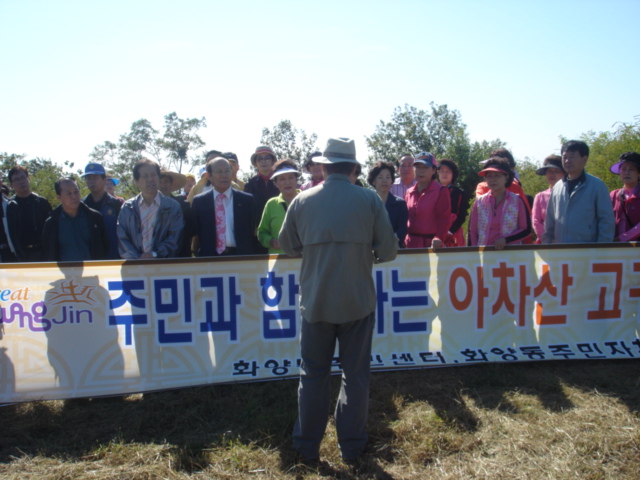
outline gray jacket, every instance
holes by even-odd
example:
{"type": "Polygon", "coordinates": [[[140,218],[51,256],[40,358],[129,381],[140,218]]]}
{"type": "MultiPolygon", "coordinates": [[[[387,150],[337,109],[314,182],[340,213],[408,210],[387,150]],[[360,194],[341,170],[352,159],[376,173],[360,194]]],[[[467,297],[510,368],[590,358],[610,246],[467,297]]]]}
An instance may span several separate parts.
{"type": "MultiPolygon", "coordinates": [[[[153,242],[153,250],[160,258],[175,257],[180,247],[184,227],[181,206],[174,199],[162,195],[154,229],[153,242]]],[[[140,213],[138,203],[141,193],[139,195],[125,202],[118,217],[117,231],[120,256],[124,259],[138,259],[143,252],[142,247],[142,231],[140,213]]]]}
{"type": "Polygon", "coordinates": [[[570,196],[568,192],[566,179],[557,182],[552,191],[549,199],[545,221],[545,231],[542,238],[542,243],[571,243],[612,242],[614,237],[615,223],[612,205],[607,187],[601,179],[585,173],[585,181],[574,188],[570,196]]]}

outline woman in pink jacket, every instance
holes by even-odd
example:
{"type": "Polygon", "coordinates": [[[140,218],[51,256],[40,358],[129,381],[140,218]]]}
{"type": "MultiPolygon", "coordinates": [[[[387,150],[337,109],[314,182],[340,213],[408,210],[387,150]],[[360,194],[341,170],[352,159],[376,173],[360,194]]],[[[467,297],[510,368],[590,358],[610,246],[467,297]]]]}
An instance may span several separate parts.
{"type": "Polygon", "coordinates": [[[423,152],[416,156],[413,165],[417,183],[406,191],[405,199],[409,213],[409,217],[405,242],[406,248],[437,248],[442,247],[451,222],[450,218],[451,208],[449,191],[435,180],[436,176],[436,159],[431,153],[423,152]]]}
{"type": "Polygon", "coordinates": [[[626,152],[621,154],[617,163],[611,166],[610,171],[615,174],[618,174],[623,184],[623,188],[611,192],[611,198],[614,211],[615,221],[615,235],[614,240],[623,242],[639,240],[640,236],[640,154],[633,152],[626,152]]]}
{"type": "Polygon", "coordinates": [[[544,159],[543,167],[536,171],[536,175],[545,176],[550,188],[541,192],[536,195],[533,203],[532,212],[533,229],[537,237],[536,244],[540,244],[542,236],[544,232],[544,223],[546,216],[547,205],[554,185],[564,176],[564,170],[562,166],[562,158],[557,155],[551,155],[544,159]]]}
{"type": "Polygon", "coordinates": [[[497,157],[492,157],[485,163],[484,168],[479,175],[485,178],[490,191],[478,197],[472,208],[469,229],[470,246],[494,246],[496,250],[502,250],[506,244],[520,244],[531,232],[531,218],[522,198],[507,190],[508,186],[513,182],[514,174],[507,160],[497,157]]]}

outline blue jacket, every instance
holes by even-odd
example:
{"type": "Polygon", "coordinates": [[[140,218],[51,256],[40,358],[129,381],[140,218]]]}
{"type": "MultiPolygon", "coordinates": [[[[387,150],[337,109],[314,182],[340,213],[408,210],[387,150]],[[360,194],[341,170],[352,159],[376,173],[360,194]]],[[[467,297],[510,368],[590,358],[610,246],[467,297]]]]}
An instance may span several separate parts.
{"type": "Polygon", "coordinates": [[[109,240],[109,250],[107,254],[107,259],[120,259],[118,246],[117,227],[117,219],[123,203],[122,201],[112,196],[108,192],[104,192],[103,196],[99,202],[95,202],[91,194],[89,194],[81,201],[90,208],[97,211],[102,214],[107,231],[109,240]]]}
{"type": "MultiPolygon", "coordinates": [[[[181,207],[174,199],[162,195],[154,229],[153,242],[153,251],[161,258],[176,257],[181,244],[184,225],[181,207]]],[[[120,256],[124,259],[139,259],[142,253],[142,234],[140,212],[138,203],[141,193],[132,199],[126,201],[122,207],[118,219],[117,230],[120,256]]]]}
{"type": "Polygon", "coordinates": [[[570,196],[568,193],[567,178],[557,182],[552,190],[548,205],[545,221],[545,231],[542,238],[542,243],[574,243],[613,242],[615,226],[613,210],[608,189],[602,180],[585,172],[585,181],[575,187],[570,196]]]}

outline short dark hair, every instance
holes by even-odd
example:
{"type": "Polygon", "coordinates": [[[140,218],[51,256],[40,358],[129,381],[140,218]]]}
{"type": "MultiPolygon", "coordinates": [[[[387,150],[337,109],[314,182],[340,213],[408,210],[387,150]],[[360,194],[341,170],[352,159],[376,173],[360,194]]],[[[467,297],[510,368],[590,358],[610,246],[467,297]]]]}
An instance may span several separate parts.
{"type": "Polygon", "coordinates": [[[25,167],[17,165],[11,168],[8,175],[9,181],[10,183],[12,180],[12,178],[16,173],[23,172],[25,173],[27,177],[29,177],[29,173],[27,169],[25,167]]]}
{"type": "Polygon", "coordinates": [[[222,152],[216,150],[212,150],[208,152],[207,153],[205,159],[205,160],[207,163],[210,159],[223,156],[222,152]]]}
{"type": "Polygon", "coordinates": [[[313,159],[317,157],[321,157],[322,153],[319,151],[314,151],[307,156],[305,161],[302,167],[308,170],[312,163],[318,163],[313,161],[313,159]]]}
{"type": "Polygon", "coordinates": [[[566,152],[578,152],[582,157],[589,156],[589,148],[587,144],[583,141],[571,140],[564,143],[561,148],[561,154],[564,154],[566,152]]]}
{"type": "Polygon", "coordinates": [[[440,159],[438,165],[437,170],[439,171],[441,166],[447,166],[452,172],[452,179],[451,183],[452,185],[456,183],[457,179],[459,176],[459,169],[455,161],[454,161],[450,159],[440,159]]]}
{"type": "Polygon", "coordinates": [[[513,155],[507,149],[503,148],[499,148],[494,150],[490,153],[490,157],[498,157],[507,159],[512,169],[515,169],[516,165],[513,155]]]}
{"type": "Polygon", "coordinates": [[[377,161],[379,162],[374,163],[372,167],[367,176],[367,182],[373,187],[373,183],[379,174],[384,170],[389,170],[391,177],[392,183],[395,179],[395,169],[393,163],[387,162],[377,161]]]}
{"type": "Polygon", "coordinates": [[[236,154],[232,152],[226,152],[220,155],[224,158],[225,158],[230,161],[234,161],[234,162],[238,163],[238,158],[236,154]]]}
{"type": "Polygon", "coordinates": [[[630,151],[629,152],[625,152],[620,155],[619,160],[620,162],[624,162],[629,161],[638,164],[640,164],[640,154],[636,152],[630,151]]]}
{"type": "Polygon", "coordinates": [[[140,179],[140,169],[145,166],[150,166],[155,167],[159,178],[161,176],[161,172],[160,167],[158,163],[152,160],[145,158],[141,158],[134,167],[133,172],[133,176],[136,181],[140,179]]]}
{"type": "Polygon", "coordinates": [[[515,174],[509,163],[507,159],[503,157],[495,156],[497,157],[491,157],[484,165],[483,170],[490,167],[494,167],[504,171],[508,174],[507,179],[505,186],[507,189],[511,186],[514,180],[515,174]]]}
{"type": "Polygon", "coordinates": [[[361,165],[350,162],[340,162],[336,163],[330,163],[324,164],[326,168],[327,174],[337,174],[350,175],[353,171],[354,167],[358,167],[361,165]]]}
{"type": "Polygon", "coordinates": [[[54,184],[54,188],[56,195],[61,195],[61,184],[65,182],[71,182],[77,185],[77,182],[75,178],[71,177],[60,177],[54,184]]]}

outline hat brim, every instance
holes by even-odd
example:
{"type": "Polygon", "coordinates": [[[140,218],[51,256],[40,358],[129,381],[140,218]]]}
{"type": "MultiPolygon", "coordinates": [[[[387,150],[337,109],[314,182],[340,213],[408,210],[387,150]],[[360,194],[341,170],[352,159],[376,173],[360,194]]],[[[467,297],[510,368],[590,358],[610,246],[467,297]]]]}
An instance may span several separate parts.
{"type": "Polygon", "coordinates": [[[299,178],[301,174],[300,172],[292,168],[283,168],[273,173],[270,178],[273,180],[274,178],[284,174],[291,173],[295,174],[297,178],[299,178]]]}
{"type": "Polygon", "coordinates": [[[106,171],[101,171],[103,172],[98,171],[94,171],[92,172],[86,172],[80,177],[84,178],[89,175],[95,175],[106,176],[106,171]]]}
{"type": "Polygon", "coordinates": [[[107,179],[108,182],[109,180],[113,182],[114,186],[116,186],[121,182],[118,179],[109,177],[107,179]]]}
{"type": "Polygon", "coordinates": [[[636,162],[628,160],[624,160],[626,161],[621,161],[616,163],[610,167],[610,171],[614,174],[619,175],[622,164],[626,163],[630,163],[634,165],[640,170],[640,164],[636,162]]]}
{"type": "Polygon", "coordinates": [[[418,164],[422,164],[428,167],[434,168],[438,168],[437,167],[432,161],[424,159],[416,159],[415,161],[414,159],[413,165],[418,164]]]}
{"type": "Polygon", "coordinates": [[[610,171],[614,174],[619,174],[620,172],[620,168],[623,162],[618,162],[616,163],[610,167],[610,171]]]}
{"type": "Polygon", "coordinates": [[[510,174],[509,173],[501,169],[494,167],[489,167],[477,173],[479,176],[484,177],[489,172],[496,172],[504,174],[508,176],[510,174]]]}
{"type": "Polygon", "coordinates": [[[540,176],[544,176],[549,168],[552,168],[560,171],[565,174],[564,169],[563,169],[553,165],[547,165],[536,170],[536,174],[540,176]]]}
{"type": "Polygon", "coordinates": [[[344,163],[350,163],[360,165],[360,163],[355,159],[341,158],[343,157],[319,156],[321,157],[314,157],[314,162],[323,164],[344,163]]]}
{"type": "Polygon", "coordinates": [[[263,150],[260,151],[255,153],[251,155],[250,160],[251,164],[255,167],[256,165],[256,158],[258,155],[262,155],[267,154],[272,156],[273,158],[272,164],[274,164],[277,160],[277,156],[276,158],[275,152],[271,152],[263,150]]]}
{"type": "Polygon", "coordinates": [[[182,189],[186,184],[186,176],[182,174],[176,172],[166,171],[161,171],[161,176],[169,176],[172,180],[171,188],[172,186],[172,191],[176,191],[182,189]]]}

